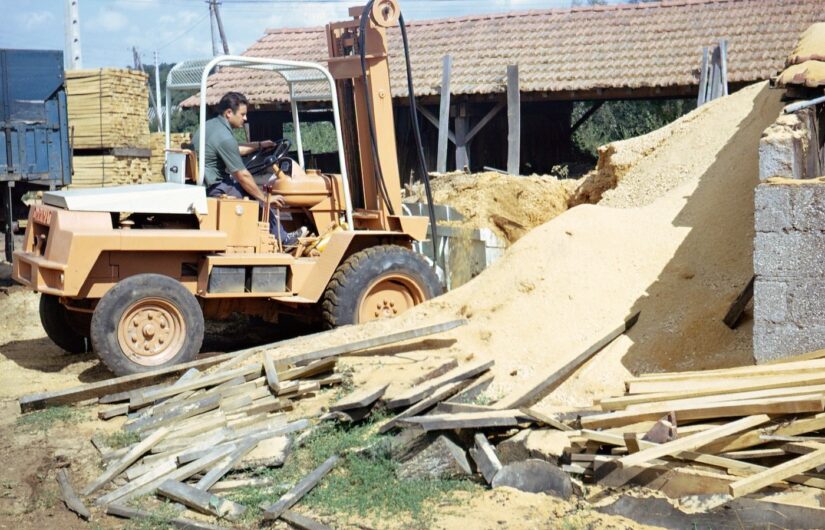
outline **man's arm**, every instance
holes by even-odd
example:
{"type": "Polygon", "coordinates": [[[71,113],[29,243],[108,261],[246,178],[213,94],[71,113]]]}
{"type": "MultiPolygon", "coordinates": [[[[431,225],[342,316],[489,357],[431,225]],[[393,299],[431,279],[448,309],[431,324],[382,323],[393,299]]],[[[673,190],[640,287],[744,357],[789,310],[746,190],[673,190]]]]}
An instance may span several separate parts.
{"type": "Polygon", "coordinates": [[[253,142],[249,143],[239,144],[239,151],[241,156],[246,156],[255,152],[261,149],[271,148],[275,146],[274,142],[270,140],[264,140],[266,141],[253,142]]]}

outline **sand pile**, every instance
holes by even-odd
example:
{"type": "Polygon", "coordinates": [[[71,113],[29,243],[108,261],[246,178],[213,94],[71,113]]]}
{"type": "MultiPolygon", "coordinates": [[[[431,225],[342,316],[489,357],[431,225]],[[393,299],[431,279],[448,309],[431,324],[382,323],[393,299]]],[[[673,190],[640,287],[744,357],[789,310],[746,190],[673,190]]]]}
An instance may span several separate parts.
{"type": "Polygon", "coordinates": [[[604,196],[607,203],[615,205],[649,204],[643,207],[613,208],[585,205],[574,208],[529,233],[509,249],[504,258],[466,285],[402,317],[420,324],[466,315],[471,324],[454,332],[451,353],[496,358],[496,392],[503,394],[538,379],[567,362],[636,311],[643,312],[635,329],[614,343],[548,399],[552,402],[583,405],[604,392],[617,391],[628,372],[717,368],[752,363],[750,321],[731,332],[721,321],[730,304],[752,275],[753,191],[757,181],[759,136],[781,111],[780,94],[762,83],[709,104],[662,131],[613,145],[614,158],[636,159],[625,167],[617,188],[604,196]]]}
{"type": "MultiPolygon", "coordinates": [[[[434,203],[452,206],[466,217],[464,221],[450,224],[470,228],[490,228],[500,237],[510,243],[515,242],[532,229],[552,219],[568,209],[568,202],[578,182],[571,179],[560,179],[550,176],[514,176],[491,172],[472,174],[457,172],[432,177],[431,183],[434,203]]],[[[427,202],[423,186],[419,183],[408,189],[409,201],[427,202]]]]}

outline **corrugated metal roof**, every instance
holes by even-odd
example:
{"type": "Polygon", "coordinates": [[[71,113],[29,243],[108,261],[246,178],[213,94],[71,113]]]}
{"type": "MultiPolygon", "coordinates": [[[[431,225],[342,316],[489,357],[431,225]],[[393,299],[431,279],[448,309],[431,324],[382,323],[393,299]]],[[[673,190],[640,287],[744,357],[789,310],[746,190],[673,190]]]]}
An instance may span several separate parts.
{"type": "MultiPolygon", "coordinates": [[[[781,70],[801,32],[813,22],[825,21],[823,0],[666,0],[659,3],[622,4],[565,9],[513,12],[497,15],[473,16],[408,23],[413,72],[417,96],[438,95],[444,54],[454,57],[450,91],[454,94],[481,94],[505,92],[506,66],[518,63],[522,92],[583,91],[597,89],[684,86],[697,85],[702,47],[715,45],[722,37],[728,40],[728,74],[730,82],[749,82],[767,79],[781,70]]],[[[324,62],[328,56],[324,28],[270,30],[243,55],[324,62]]],[[[212,76],[207,100],[212,104],[230,89],[242,92],[254,103],[264,104],[289,100],[285,83],[270,74],[226,69],[212,76]]],[[[407,91],[400,31],[396,28],[389,30],[392,90],[394,98],[407,96],[407,91]]]]}

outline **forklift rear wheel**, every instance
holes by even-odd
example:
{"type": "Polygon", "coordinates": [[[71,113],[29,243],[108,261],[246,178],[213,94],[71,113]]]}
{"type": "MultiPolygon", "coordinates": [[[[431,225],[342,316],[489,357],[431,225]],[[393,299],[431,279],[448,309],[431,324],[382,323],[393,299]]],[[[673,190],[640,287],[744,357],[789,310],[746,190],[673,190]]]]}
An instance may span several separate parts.
{"type": "Polygon", "coordinates": [[[192,360],[200,350],[204,333],[204,317],[196,298],[177,281],[166,276],[155,274],[141,274],[121,280],[103,296],[95,309],[91,324],[91,338],[94,349],[104,364],[114,373],[119,376],[143,372],[192,360]]]}
{"type": "Polygon", "coordinates": [[[57,296],[45,294],[41,294],[39,305],[39,311],[41,323],[48,337],[60,348],[72,354],[84,353],[90,351],[89,336],[89,325],[83,315],[69,310],[62,304],[57,296]]]}
{"type": "Polygon", "coordinates": [[[329,328],[393,317],[442,293],[442,288],[434,271],[422,256],[406,248],[395,245],[382,245],[363,250],[350,256],[339,266],[325,292],[322,304],[324,322],[329,328]]]}

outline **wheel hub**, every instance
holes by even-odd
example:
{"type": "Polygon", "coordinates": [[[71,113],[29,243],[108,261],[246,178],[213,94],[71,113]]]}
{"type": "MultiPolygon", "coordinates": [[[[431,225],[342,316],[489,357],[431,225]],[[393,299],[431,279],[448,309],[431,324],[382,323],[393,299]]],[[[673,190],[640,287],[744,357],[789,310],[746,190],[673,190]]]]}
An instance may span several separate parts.
{"type": "Polygon", "coordinates": [[[160,364],[175,356],[184,343],[186,327],[180,311],[172,304],[165,300],[152,298],[138,301],[128,308],[124,312],[119,324],[118,337],[123,352],[133,361],[141,365],[152,366],[160,364]]]}
{"type": "Polygon", "coordinates": [[[401,274],[393,274],[376,280],[368,287],[359,304],[358,315],[358,322],[362,323],[368,321],[391,318],[405,311],[426,300],[424,293],[416,281],[408,276],[401,274]]]}

